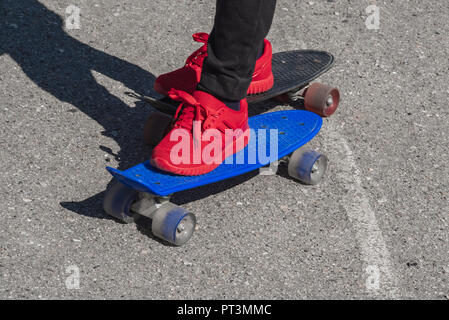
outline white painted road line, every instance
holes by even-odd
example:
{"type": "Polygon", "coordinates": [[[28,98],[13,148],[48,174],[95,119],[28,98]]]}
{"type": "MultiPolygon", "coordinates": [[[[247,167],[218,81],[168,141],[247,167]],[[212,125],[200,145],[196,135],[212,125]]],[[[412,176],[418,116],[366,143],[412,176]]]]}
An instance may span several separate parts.
{"type": "Polygon", "coordinates": [[[400,298],[397,285],[398,283],[391,264],[390,255],[380,228],[379,228],[375,214],[369,203],[369,198],[362,186],[361,175],[356,163],[352,150],[337,125],[336,121],[328,121],[323,128],[321,135],[326,147],[328,154],[333,156],[330,160],[335,171],[332,172],[337,182],[343,183],[347,191],[340,203],[344,208],[354,229],[358,243],[361,249],[361,256],[366,269],[362,271],[366,274],[366,288],[369,294],[373,296],[395,299],[400,298]]]}

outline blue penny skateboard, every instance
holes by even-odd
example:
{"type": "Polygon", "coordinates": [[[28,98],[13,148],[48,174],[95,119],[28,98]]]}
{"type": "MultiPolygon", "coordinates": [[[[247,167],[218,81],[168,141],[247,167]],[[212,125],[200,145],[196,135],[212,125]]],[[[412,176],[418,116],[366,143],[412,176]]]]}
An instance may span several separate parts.
{"type": "Polygon", "coordinates": [[[139,214],[152,218],[152,230],[153,234],[173,244],[180,245],[186,242],[192,234],[195,226],[196,220],[194,215],[183,208],[169,202],[169,196],[174,193],[228,179],[263,167],[291,154],[289,162],[289,175],[307,184],[317,184],[324,174],[327,164],[327,158],[315,151],[304,149],[303,145],[310,141],[319,131],[322,125],[322,117],[309,111],[299,110],[273,112],[255,116],[248,119],[251,130],[250,141],[247,147],[236,154],[228,158],[216,169],[204,175],[192,176],[183,176],[171,174],[161,171],[154,167],[147,161],[123,171],[108,167],[107,170],[114,176],[115,180],[106,193],[104,204],[104,208],[107,213],[125,222],[132,222],[134,215],[139,214]]]}
{"type": "MultiPolygon", "coordinates": [[[[317,135],[322,125],[322,116],[328,116],[335,112],[339,102],[339,94],[337,89],[317,83],[309,85],[310,81],[329,69],[333,62],[333,58],[329,53],[314,51],[293,51],[273,55],[273,72],[275,80],[274,87],[267,93],[247,98],[249,102],[256,102],[282,95],[289,94],[288,99],[301,97],[305,102],[306,110],[293,110],[273,112],[250,117],[248,121],[251,131],[249,144],[239,152],[229,157],[214,170],[206,174],[195,176],[181,176],[161,171],[154,167],[147,161],[123,171],[107,167],[114,178],[106,192],[103,204],[104,209],[109,215],[126,223],[133,222],[136,216],[141,215],[152,219],[152,233],[159,238],[175,245],[181,245],[187,242],[194,232],[196,221],[194,214],[170,202],[170,198],[172,194],[232,178],[269,165],[271,169],[281,159],[288,161],[288,172],[289,176],[305,184],[317,184],[324,175],[327,167],[327,157],[313,150],[308,149],[304,146],[317,135]]],[[[161,112],[152,113],[146,123],[144,130],[144,139],[147,144],[154,145],[158,143],[171,120],[169,115],[174,109],[169,103],[157,101],[156,106],[161,112]]]]}
{"type": "Polygon", "coordinates": [[[291,153],[312,139],[320,130],[323,118],[311,112],[299,110],[290,110],[267,113],[249,118],[249,125],[251,129],[250,142],[247,147],[232,156],[216,169],[206,174],[195,176],[183,176],[172,174],[156,169],[147,161],[123,171],[108,167],[107,170],[118,180],[131,188],[141,192],[145,192],[160,196],[167,196],[174,193],[234,177],[267,165],[291,153]],[[270,158],[270,146],[277,155],[270,158]],[[273,149],[275,144],[277,144],[277,150],[273,149]]]}

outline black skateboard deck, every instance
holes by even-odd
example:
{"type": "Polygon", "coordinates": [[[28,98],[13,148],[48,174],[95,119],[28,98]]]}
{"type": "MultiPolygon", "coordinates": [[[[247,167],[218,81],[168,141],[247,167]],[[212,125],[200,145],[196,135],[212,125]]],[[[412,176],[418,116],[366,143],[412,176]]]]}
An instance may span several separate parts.
{"type": "MultiPolygon", "coordinates": [[[[249,104],[255,103],[270,99],[284,94],[290,92],[294,93],[306,87],[306,86],[331,68],[334,62],[334,57],[329,53],[324,51],[308,50],[292,50],[273,54],[272,61],[272,68],[274,79],[274,84],[272,88],[264,93],[246,96],[249,104]]],[[[160,99],[144,96],[143,99],[162,112],[170,114],[174,114],[179,103],[167,97],[160,99]]]]}

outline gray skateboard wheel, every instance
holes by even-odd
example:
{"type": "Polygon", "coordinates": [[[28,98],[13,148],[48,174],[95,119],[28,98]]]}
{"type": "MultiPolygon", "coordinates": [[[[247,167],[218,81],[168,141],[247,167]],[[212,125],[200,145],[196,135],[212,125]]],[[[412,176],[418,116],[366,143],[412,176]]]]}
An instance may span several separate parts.
{"type": "Polygon", "coordinates": [[[112,183],[106,191],[105,196],[103,202],[103,208],[106,213],[115,218],[125,223],[130,223],[134,222],[134,218],[130,210],[132,203],[138,199],[138,192],[134,190],[129,188],[121,183],[115,179],[113,179],[112,183]]]}
{"type": "Polygon", "coordinates": [[[309,150],[302,148],[298,148],[292,155],[289,161],[288,170],[289,176],[298,180],[305,184],[311,185],[315,185],[319,183],[326,172],[328,160],[327,157],[313,150],[309,150]]]}
{"type": "Polygon", "coordinates": [[[154,235],[175,245],[179,246],[185,244],[191,237],[194,231],[196,224],[196,219],[193,214],[178,206],[169,202],[164,202],[161,206],[153,215],[152,227],[152,231],[154,235]]]}

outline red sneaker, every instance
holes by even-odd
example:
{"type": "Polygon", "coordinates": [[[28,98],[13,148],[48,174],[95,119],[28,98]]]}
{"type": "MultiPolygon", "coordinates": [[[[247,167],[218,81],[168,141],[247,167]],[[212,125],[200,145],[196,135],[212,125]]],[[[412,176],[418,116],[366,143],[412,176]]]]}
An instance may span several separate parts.
{"type": "Polygon", "coordinates": [[[150,161],[152,165],[162,170],[181,175],[199,175],[207,173],[213,170],[221,164],[225,158],[243,149],[249,142],[249,133],[247,103],[245,99],[241,100],[239,112],[228,108],[225,104],[206,92],[196,91],[191,95],[185,92],[173,89],[169,91],[170,98],[181,102],[175,115],[170,131],[153,150],[150,161]]]}
{"type": "MultiPolygon", "coordinates": [[[[203,62],[205,57],[207,57],[207,43],[209,35],[206,33],[197,33],[193,35],[193,39],[198,42],[204,43],[204,45],[197,50],[191,55],[187,59],[184,67],[168,73],[160,75],[155,81],[154,88],[160,94],[167,96],[170,89],[175,89],[184,91],[191,94],[196,90],[197,85],[200,81],[203,62]]],[[[272,71],[272,48],[271,44],[268,40],[264,39],[264,52],[258,60],[257,59],[252,81],[247,92],[249,94],[257,94],[269,90],[273,85],[274,81],[272,71]]]]}

